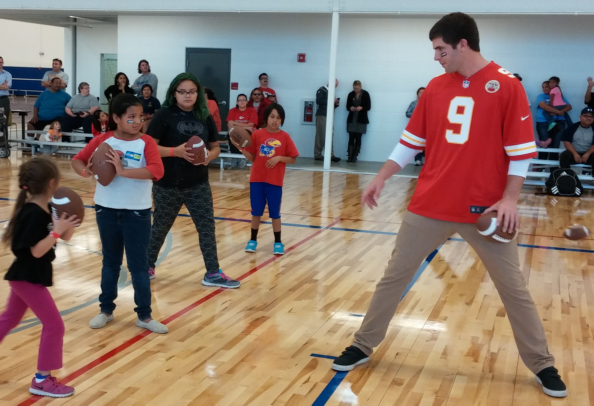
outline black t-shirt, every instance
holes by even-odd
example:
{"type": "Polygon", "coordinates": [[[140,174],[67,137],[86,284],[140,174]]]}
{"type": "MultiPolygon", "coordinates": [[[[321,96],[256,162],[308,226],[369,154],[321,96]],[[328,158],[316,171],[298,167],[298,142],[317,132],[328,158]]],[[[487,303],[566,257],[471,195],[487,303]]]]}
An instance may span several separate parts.
{"type": "Polygon", "coordinates": [[[52,286],[52,262],[55,258],[55,246],[40,258],[35,258],[31,252],[31,247],[35,246],[37,243],[47,237],[49,232],[54,228],[50,214],[34,203],[26,203],[17,215],[16,221],[11,243],[11,247],[12,251],[16,257],[5,276],[5,280],[16,281],[25,281],[46,286],[52,286]]]}
{"type": "MultiPolygon", "coordinates": [[[[194,116],[193,112],[185,112],[177,106],[165,107],[157,111],[151,121],[146,133],[156,139],[161,146],[168,147],[176,147],[187,142],[192,136],[197,135],[204,141],[207,147],[209,142],[218,142],[218,134],[214,120],[209,115],[205,121],[201,121],[194,116]]],[[[188,188],[208,181],[208,168],[203,165],[194,165],[182,158],[174,157],[163,157],[164,175],[156,184],[163,187],[188,188]]]]}
{"type": "Polygon", "coordinates": [[[128,86],[125,87],[123,92],[120,90],[118,86],[114,84],[114,85],[109,86],[104,92],[105,97],[109,100],[110,100],[116,96],[121,93],[134,94],[136,93],[128,86]]]}
{"type": "Polygon", "coordinates": [[[161,105],[158,99],[152,96],[148,99],[146,99],[142,96],[138,96],[143,106],[143,113],[146,114],[154,114],[157,109],[158,111],[161,107],[161,105]]]}

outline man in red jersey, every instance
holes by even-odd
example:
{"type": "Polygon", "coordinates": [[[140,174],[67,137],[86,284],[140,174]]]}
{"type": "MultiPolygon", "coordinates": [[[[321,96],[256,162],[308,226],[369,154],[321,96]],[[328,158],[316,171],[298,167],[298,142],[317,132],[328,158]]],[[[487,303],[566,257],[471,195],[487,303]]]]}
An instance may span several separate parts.
{"type": "Polygon", "coordinates": [[[445,73],[432,80],[421,97],[409,123],[393,153],[363,194],[362,204],[375,207],[386,180],[399,171],[421,150],[425,150],[427,161],[420,174],[415,191],[398,233],[394,250],[383,277],[378,284],[360,330],[355,334],[354,341],[333,363],[332,368],[339,371],[348,371],[368,360],[374,348],[384,339],[391,320],[404,292],[424,258],[455,233],[460,234],[476,252],[484,264],[499,293],[508,315],[521,358],[533,373],[547,395],[558,397],[567,396],[567,389],[554,366],[554,358],[548,351],[545,333],[537,311],[521,273],[516,240],[506,244],[484,238],[477,231],[475,223],[480,213],[497,211],[497,219],[505,231],[516,231],[518,226],[517,202],[530,161],[536,154],[530,111],[524,90],[518,79],[495,63],[486,61],[480,54],[478,29],[474,20],[464,13],[453,13],[444,17],[434,25],[429,34],[435,53],[434,59],[444,67],[445,73]]]}

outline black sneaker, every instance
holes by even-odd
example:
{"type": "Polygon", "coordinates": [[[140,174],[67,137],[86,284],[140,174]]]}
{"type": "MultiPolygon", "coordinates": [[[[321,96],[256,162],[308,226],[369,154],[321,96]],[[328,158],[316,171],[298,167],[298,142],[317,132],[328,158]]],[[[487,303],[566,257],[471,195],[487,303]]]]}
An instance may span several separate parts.
{"type": "Polygon", "coordinates": [[[348,371],[352,370],[356,366],[367,362],[369,358],[362,350],[355,346],[348,346],[339,357],[335,359],[332,365],[332,369],[336,371],[348,371]]]}
{"type": "Polygon", "coordinates": [[[536,374],[536,379],[538,383],[542,385],[543,392],[549,396],[559,398],[566,397],[568,394],[566,386],[559,375],[558,370],[554,367],[547,367],[536,374]]]}
{"type": "Polygon", "coordinates": [[[332,162],[337,162],[341,161],[341,158],[334,156],[332,156],[331,159],[332,162]]]}

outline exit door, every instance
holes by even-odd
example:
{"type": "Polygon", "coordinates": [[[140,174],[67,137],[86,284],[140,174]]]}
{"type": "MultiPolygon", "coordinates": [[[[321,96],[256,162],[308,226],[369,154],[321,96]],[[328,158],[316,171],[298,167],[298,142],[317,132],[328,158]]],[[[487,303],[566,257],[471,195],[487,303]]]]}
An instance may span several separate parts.
{"type": "Polygon", "coordinates": [[[213,91],[218,103],[220,115],[222,122],[222,130],[227,131],[226,119],[229,109],[231,59],[231,49],[201,48],[186,48],[186,71],[195,75],[203,86],[209,88],[213,91]]]}

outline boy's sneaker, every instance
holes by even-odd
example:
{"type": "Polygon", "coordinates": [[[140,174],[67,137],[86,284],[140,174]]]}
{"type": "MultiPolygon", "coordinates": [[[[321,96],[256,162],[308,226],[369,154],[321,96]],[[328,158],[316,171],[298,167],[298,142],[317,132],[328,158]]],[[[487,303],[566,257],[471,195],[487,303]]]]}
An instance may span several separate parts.
{"type": "Polygon", "coordinates": [[[113,314],[112,314],[108,316],[103,313],[100,313],[94,317],[90,322],[89,324],[91,328],[96,329],[104,327],[107,323],[112,321],[114,319],[113,314]]]}
{"type": "Polygon", "coordinates": [[[155,269],[153,268],[149,268],[148,272],[149,274],[149,279],[152,280],[156,278],[156,276],[155,269]]]}
{"type": "Polygon", "coordinates": [[[284,255],[284,245],[281,243],[274,243],[273,252],[274,255],[284,255]]]}
{"type": "Polygon", "coordinates": [[[536,374],[536,379],[538,383],[542,385],[543,392],[549,396],[559,398],[566,397],[568,394],[566,386],[559,375],[558,370],[554,367],[547,367],[536,374]]]}
{"type": "Polygon", "coordinates": [[[369,358],[362,350],[355,346],[348,346],[339,357],[335,359],[332,365],[332,369],[336,371],[348,371],[352,370],[356,366],[367,362],[369,358]]]}
{"type": "Polygon", "coordinates": [[[138,319],[135,326],[147,329],[155,333],[162,334],[164,334],[168,332],[168,327],[161,323],[153,319],[152,318],[149,322],[145,322],[139,319],[138,319]]]}
{"type": "Polygon", "coordinates": [[[241,284],[240,282],[231,278],[227,276],[219,269],[219,273],[209,274],[207,273],[202,280],[202,284],[206,286],[210,286],[233,289],[238,288],[241,284]]]}
{"type": "Polygon", "coordinates": [[[29,392],[35,395],[41,396],[45,396],[57,398],[61,398],[70,396],[75,392],[74,388],[63,384],[59,383],[55,377],[49,376],[40,382],[37,382],[35,377],[33,377],[31,385],[29,392]]]}
{"type": "Polygon", "coordinates": [[[256,251],[257,243],[258,245],[257,241],[251,240],[247,243],[245,250],[245,252],[253,253],[256,251]]]}

